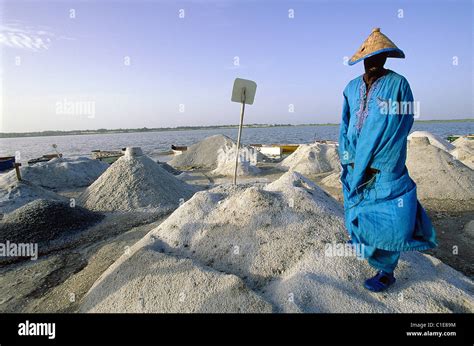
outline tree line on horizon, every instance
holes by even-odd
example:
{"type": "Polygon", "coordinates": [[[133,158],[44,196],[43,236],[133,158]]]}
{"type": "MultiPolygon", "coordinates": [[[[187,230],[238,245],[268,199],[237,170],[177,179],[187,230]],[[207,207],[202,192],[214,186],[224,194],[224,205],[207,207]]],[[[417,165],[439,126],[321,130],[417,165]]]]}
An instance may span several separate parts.
{"type": "MultiPolygon", "coordinates": [[[[123,133],[149,132],[174,131],[208,129],[213,129],[234,128],[238,127],[238,124],[233,124],[229,125],[220,125],[198,126],[181,126],[175,127],[153,128],[144,127],[140,128],[128,128],[108,129],[102,128],[94,130],[51,130],[27,132],[0,132],[0,138],[27,137],[50,136],[78,135],[91,134],[123,133]]],[[[322,123],[318,124],[314,123],[304,124],[258,124],[245,124],[244,127],[282,127],[305,126],[335,126],[340,124],[338,123],[322,123]]],[[[474,122],[473,118],[469,118],[465,119],[439,120],[415,120],[415,122],[474,122]]]]}

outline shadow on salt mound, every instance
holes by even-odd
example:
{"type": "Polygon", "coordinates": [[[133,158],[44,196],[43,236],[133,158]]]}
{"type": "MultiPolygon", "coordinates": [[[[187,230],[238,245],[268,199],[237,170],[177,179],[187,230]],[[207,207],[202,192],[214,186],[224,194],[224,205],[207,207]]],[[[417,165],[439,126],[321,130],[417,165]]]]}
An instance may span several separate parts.
{"type": "Polygon", "coordinates": [[[277,181],[263,188],[227,185],[198,193],[148,235],[160,240],[156,246],[156,251],[165,251],[187,256],[215,269],[234,274],[244,279],[250,287],[259,287],[285,271],[298,261],[305,252],[324,247],[325,242],[344,241],[342,210],[338,203],[317,186],[297,173],[291,172],[285,174],[277,181]]]}
{"type": "Polygon", "coordinates": [[[51,191],[49,191],[26,180],[19,181],[15,181],[10,184],[5,185],[0,188],[0,213],[9,213],[37,199],[43,199],[59,201],[66,201],[67,199],[51,191]]]}
{"type": "Polygon", "coordinates": [[[438,148],[447,152],[448,152],[454,149],[455,147],[454,145],[445,139],[440,136],[431,133],[427,131],[414,131],[408,136],[408,140],[411,140],[412,138],[421,137],[427,137],[429,141],[430,144],[438,148]]]}
{"type": "Polygon", "coordinates": [[[311,253],[303,260],[280,278],[272,282],[263,288],[266,293],[264,297],[278,307],[281,312],[347,313],[375,313],[388,312],[419,313],[474,312],[474,301],[472,297],[473,283],[466,277],[433,257],[414,252],[407,252],[402,254],[402,258],[396,271],[397,283],[383,294],[370,292],[363,287],[363,280],[373,275],[373,271],[365,262],[352,257],[331,257],[323,253],[311,253]]]}
{"type": "Polygon", "coordinates": [[[417,185],[417,194],[420,199],[447,199],[457,201],[470,200],[474,200],[474,171],[456,159],[447,152],[431,145],[426,137],[419,137],[411,139],[408,145],[406,165],[410,175],[417,185]]]}
{"type": "Polygon", "coordinates": [[[298,172],[305,175],[311,175],[328,172],[335,170],[340,171],[340,163],[337,150],[337,145],[333,144],[314,143],[312,144],[303,144],[299,146],[297,150],[290,155],[277,165],[277,167],[283,170],[297,171],[298,172]]]}
{"type": "Polygon", "coordinates": [[[165,170],[174,175],[177,176],[181,175],[183,172],[179,170],[176,169],[168,164],[168,163],[157,160],[156,162],[165,170]]]}
{"type": "MultiPolygon", "coordinates": [[[[76,159],[64,158],[55,158],[47,162],[38,163],[32,166],[25,166],[20,168],[22,179],[26,180],[43,187],[56,190],[84,187],[88,186],[94,182],[109,166],[108,164],[97,160],[93,160],[85,157],[81,157],[76,159]]],[[[4,186],[17,180],[15,171],[11,171],[0,179],[0,186],[4,186]]]]}
{"type": "Polygon", "coordinates": [[[469,237],[474,238],[474,220],[472,220],[467,223],[467,225],[466,223],[463,229],[463,233],[464,235],[469,237]]]}
{"type": "Polygon", "coordinates": [[[108,269],[93,286],[85,297],[80,311],[84,312],[115,313],[250,313],[267,313],[272,312],[272,306],[246,287],[242,280],[233,275],[224,274],[202,266],[189,259],[175,257],[154,251],[145,246],[137,250],[133,255],[108,269]]]}

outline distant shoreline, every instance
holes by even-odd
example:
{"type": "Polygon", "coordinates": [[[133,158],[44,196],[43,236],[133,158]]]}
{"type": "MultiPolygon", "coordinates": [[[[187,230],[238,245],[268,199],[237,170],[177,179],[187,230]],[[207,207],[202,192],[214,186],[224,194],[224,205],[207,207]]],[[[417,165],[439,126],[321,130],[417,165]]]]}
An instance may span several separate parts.
{"type": "MultiPolygon", "coordinates": [[[[16,132],[8,133],[0,132],[0,138],[10,138],[33,137],[56,136],[85,135],[107,134],[122,133],[162,132],[171,131],[207,130],[222,129],[230,129],[237,128],[239,125],[217,125],[213,126],[187,126],[158,128],[148,128],[114,129],[82,130],[58,131],[46,131],[15,133],[16,132]]],[[[260,128],[283,127],[304,127],[327,126],[339,126],[339,123],[326,123],[322,124],[247,124],[243,126],[246,128],[260,128]]],[[[415,123],[435,123],[458,122],[474,122],[474,119],[468,119],[434,120],[416,120],[415,123]]]]}

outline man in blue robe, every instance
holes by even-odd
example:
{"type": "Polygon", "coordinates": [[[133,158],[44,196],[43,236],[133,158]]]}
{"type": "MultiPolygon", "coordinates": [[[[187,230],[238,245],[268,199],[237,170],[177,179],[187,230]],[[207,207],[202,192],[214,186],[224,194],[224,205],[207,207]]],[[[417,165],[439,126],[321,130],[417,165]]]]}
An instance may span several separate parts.
{"type": "Polygon", "coordinates": [[[341,180],[343,188],[345,216],[345,222],[352,244],[360,246],[364,257],[378,271],[375,276],[365,281],[364,287],[372,291],[379,292],[385,290],[395,282],[394,271],[398,263],[401,251],[430,249],[437,245],[434,229],[425,211],[417,199],[415,182],[409,176],[406,166],[407,137],[414,121],[414,100],[409,84],[404,77],[383,67],[387,57],[404,58],[405,54],[376,27],[355,55],[349,60],[349,66],[364,60],[365,73],[349,82],[344,91],[344,99],[338,149],[342,167],[341,180]]]}

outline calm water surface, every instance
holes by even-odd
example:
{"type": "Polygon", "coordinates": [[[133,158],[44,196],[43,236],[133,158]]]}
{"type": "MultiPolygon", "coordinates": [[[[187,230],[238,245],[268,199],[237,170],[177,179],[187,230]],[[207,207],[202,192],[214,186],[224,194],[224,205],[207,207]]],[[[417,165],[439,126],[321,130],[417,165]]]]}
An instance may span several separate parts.
{"type": "MultiPolygon", "coordinates": [[[[53,152],[51,145],[56,143],[59,151],[68,157],[90,156],[90,152],[95,149],[108,150],[115,150],[129,146],[140,146],[146,154],[154,158],[162,158],[160,153],[170,149],[171,144],[190,145],[212,135],[219,134],[227,135],[235,140],[237,136],[237,129],[217,129],[209,130],[172,131],[158,132],[106,134],[88,135],[59,136],[0,139],[0,156],[15,155],[16,151],[20,151],[20,161],[25,162],[30,159],[38,157],[44,154],[53,152]]],[[[277,143],[310,143],[316,140],[337,140],[339,126],[312,126],[290,127],[258,128],[244,128],[242,136],[243,144],[260,143],[264,144],[277,143]]],[[[452,134],[463,134],[474,133],[474,122],[448,122],[444,123],[415,123],[412,131],[421,130],[430,132],[445,137],[452,134]]]]}

